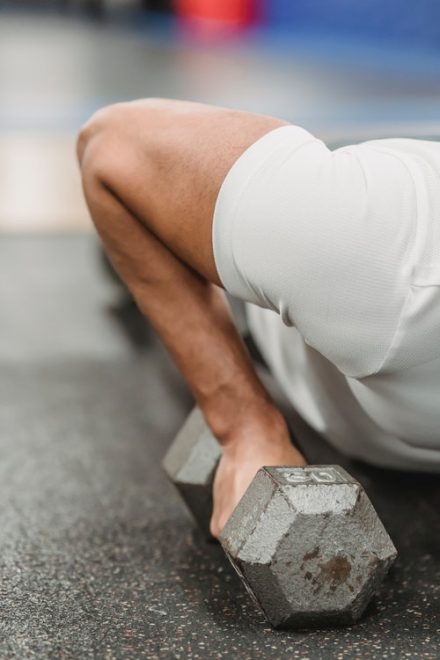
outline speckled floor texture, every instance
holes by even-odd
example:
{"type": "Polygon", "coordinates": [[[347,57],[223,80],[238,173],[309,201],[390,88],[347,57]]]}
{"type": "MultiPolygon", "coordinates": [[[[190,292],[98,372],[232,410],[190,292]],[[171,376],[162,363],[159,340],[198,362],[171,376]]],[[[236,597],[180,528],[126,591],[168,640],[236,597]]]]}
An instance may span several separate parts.
{"type": "Polygon", "coordinates": [[[438,658],[440,654],[440,490],[438,477],[393,473],[346,462],[310,431],[293,413],[288,415],[312,462],[342,462],[365,486],[399,550],[400,557],[363,622],[352,628],[292,633],[272,631],[252,603],[217,545],[204,542],[160,469],[160,459],[192,404],[187,390],[155,337],[140,329],[132,310],[118,306],[118,293],[106,277],[92,236],[2,238],[0,244],[0,594],[0,658],[9,658],[311,658],[438,658]]]}

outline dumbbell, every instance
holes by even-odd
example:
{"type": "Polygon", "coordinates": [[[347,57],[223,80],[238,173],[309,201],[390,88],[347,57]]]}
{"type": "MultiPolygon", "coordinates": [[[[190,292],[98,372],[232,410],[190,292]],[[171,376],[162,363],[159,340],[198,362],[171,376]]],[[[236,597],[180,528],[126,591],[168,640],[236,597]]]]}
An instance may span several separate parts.
{"type": "MultiPolygon", "coordinates": [[[[249,593],[274,628],[292,629],[352,624],[360,618],[395,558],[397,551],[361,485],[338,465],[321,465],[302,467],[277,466],[260,469],[223,528],[219,539],[225,552],[249,593]]],[[[216,468],[221,455],[221,447],[206,424],[200,410],[196,407],[189,416],[166,455],[163,464],[166,473],[177,489],[203,532],[208,536],[212,505],[212,486],[216,468]]]]}

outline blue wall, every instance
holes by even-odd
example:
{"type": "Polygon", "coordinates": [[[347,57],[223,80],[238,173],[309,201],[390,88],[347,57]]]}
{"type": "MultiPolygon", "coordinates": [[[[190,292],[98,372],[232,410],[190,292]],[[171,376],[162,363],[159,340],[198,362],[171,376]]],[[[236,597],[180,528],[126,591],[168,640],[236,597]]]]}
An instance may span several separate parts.
{"type": "Polygon", "coordinates": [[[440,47],[440,0],[263,0],[263,14],[268,25],[287,32],[295,32],[305,30],[317,30],[322,32],[343,33],[353,36],[384,39],[401,42],[440,47]]]}

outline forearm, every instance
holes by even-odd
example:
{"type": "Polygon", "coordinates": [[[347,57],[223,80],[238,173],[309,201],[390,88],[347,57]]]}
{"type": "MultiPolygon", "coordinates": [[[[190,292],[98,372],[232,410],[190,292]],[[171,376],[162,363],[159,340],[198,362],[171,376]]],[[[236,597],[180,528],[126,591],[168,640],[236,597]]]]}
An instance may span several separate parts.
{"type": "Polygon", "coordinates": [[[257,375],[247,350],[236,328],[224,293],[221,289],[194,276],[197,280],[193,282],[186,281],[177,300],[173,298],[165,315],[151,313],[151,299],[146,313],[159,333],[189,385],[209,424],[221,442],[225,443],[231,438],[237,436],[238,429],[248,429],[255,420],[262,421],[280,415],[257,375]]]}
{"type": "Polygon", "coordinates": [[[284,120],[190,103],[151,99],[128,104],[120,104],[97,113],[81,132],[78,142],[78,153],[86,196],[93,219],[111,260],[143,312],[160,335],[191,389],[210,427],[224,448],[216,473],[213,491],[215,501],[210,531],[217,535],[259,468],[265,465],[303,464],[304,459],[292,445],[284,419],[257,377],[246,349],[234,326],[220,283],[213,247],[212,225],[219,192],[227,174],[240,155],[266,133],[286,125],[284,120]]]}
{"type": "Polygon", "coordinates": [[[280,414],[257,376],[246,348],[234,324],[224,292],[218,287],[208,282],[181,261],[147,229],[107,190],[100,188],[85,192],[93,196],[93,217],[109,257],[135,298],[139,307],[160,336],[187,382],[213,431],[222,443],[236,441],[243,434],[249,435],[254,429],[283,423],[280,414]]]}

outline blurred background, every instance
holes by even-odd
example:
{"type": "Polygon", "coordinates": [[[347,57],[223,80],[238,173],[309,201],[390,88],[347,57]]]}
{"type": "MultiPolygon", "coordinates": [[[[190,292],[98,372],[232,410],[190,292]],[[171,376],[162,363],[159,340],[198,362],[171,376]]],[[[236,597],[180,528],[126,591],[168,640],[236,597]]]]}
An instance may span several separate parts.
{"type": "Polygon", "coordinates": [[[311,462],[343,464],[364,483],[401,554],[401,562],[380,597],[377,608],[359,629],[290,635],[273,632],[264,623],[216,546],[200,543],[183,508],[158,466],[164,453],[192,404],[188,391],[166,353],[106,264],[83,200],[75,156],[75,135],[92,113],[106,104],[148,96],[183,98],[281,116],[314,132],[333,146],[374,137],[398,136],[440,138],[440,0],[28,0],[0,0],[0,658],[219,658],[440,657],[438,619],[439,604],[438,487],[434,478],[391,477],[349,462],[325,444],[289,407],[288,421],[311,462]]]}
{"type": "Polygon", "coordinates": [[[282,116],[332,141],[395,134],[436,135],[440,125],[440,4],[435,0],[408,2],[401,0],[232,0],[110,0],[0,0],[0,231],[7,232],[46,230],[88,230],[90,225],[80,193],[73,153],[73,137],[82,123],[99,107],[113,102],[147,96],[162,96],[197,100],[282,116]]]}

